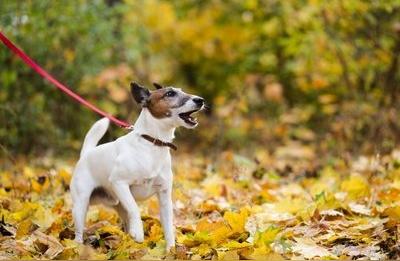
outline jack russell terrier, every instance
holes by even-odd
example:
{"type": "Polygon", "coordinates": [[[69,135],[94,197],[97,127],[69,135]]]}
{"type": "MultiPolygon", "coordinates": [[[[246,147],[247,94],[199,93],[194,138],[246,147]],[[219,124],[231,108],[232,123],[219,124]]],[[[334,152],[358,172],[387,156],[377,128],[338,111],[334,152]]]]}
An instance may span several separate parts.
{"type": "Polygon", "coordinates": [[[177,127],[193,128],[197,126],[197,120],[190,115],[203,109],[205,105],[203,98],[193,95],[187,94],[180,89],[172,87],[163,87],[158,84],[153,84],[158,90],[151,91],[135,83],[131,83],[131,92],[134,99],[143,108],[131,132],[114,141],[96,146],[99,141],[105,133],[109,125],[109,120],[104,118],[96,122],[87,133],[83,144],[79,160],[76,165],[70,187],[73,204],[72,210],[75,227],[75,240],[82,244],[86,215],[89,204],[100,203],[113,207],[118,213],[121,218],[125,231],[131,235],[137,242],[144,242],[143,226],[137,201],[142,201],[157,193],[160,207],[160,218],[168,250],[175,246],[175,234],[173,222],[173,214],[172,191],[173,178],[170,148],[177,149],[172,143],[174,132],[177,127]]]}

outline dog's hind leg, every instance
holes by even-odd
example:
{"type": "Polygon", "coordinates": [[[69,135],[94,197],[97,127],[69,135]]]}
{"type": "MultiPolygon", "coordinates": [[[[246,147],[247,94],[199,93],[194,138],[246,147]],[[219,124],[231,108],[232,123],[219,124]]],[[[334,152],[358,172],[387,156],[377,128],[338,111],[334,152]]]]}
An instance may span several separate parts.
{"type": "Polygon", "coordinates": [[[82,197],[78,200],[79,201],[74,202],[73,208],[72,213],[73,211],[73,216],[75,227],[75,241],[79,243],[83,243],[83,231],[84,231],[86,215],[90,197],[90,195],[86,195],[82,197]]]}
{"type": "Polygon", "coordinates": [[[91,194],[95,186],[92,182],[88,182],[82,183],[81,181],[77,182],[72,181],[71,186],[71,193],[73,204],[72,212],[74,221],[75,229],[75,241],[79,243],[83,243],[83,234],[85,226],[86,215],[88,208],[91,194]]]}

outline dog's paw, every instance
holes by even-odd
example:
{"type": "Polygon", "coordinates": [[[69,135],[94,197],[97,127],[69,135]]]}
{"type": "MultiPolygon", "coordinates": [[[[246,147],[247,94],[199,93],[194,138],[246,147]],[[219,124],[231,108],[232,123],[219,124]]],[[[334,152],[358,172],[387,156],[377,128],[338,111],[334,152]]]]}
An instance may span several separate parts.
{"type": "Polygon", "coordinates": [[[166,251],[167,253],[173,251],[171,252],[175,252],[175,242],[171,244],[167,244],[166,249],[166,251]]]}
{"type": "Polygon", "coordinates": [[[144,233],[139,233],[131,232],[130,234],[137,243],[143,243],[144,241],[144,233]]]}
{"type": "Polygon", "coordinates": [[[141,243],[145,242],[144,241],[144,235],[143,228],[142,224],[138,226],[137,226],[133,229],[131,229],[129,233],[133,238],[136,242],[141,243]]]}
{"type": "Polygon", "coordinates": [[[76,235],[74,240],[75,240],[76,243],[81,244],[83,243],[83,237],[78,235],[76,235]]]}

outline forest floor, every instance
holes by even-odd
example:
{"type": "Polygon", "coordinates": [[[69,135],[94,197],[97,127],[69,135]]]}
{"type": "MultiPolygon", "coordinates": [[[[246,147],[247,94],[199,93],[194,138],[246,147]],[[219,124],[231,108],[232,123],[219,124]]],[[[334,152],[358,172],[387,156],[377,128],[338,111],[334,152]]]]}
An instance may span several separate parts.
{"type": "Polygon", "coordinates": [[[165,243],[159,221],[157,200],[153,198],[141,204],[145,233],[145,243],[137,244],[121,230],[120,220],[114,211],[101,206],[91,206],[88,213],[84,245],[79,245],[73,241],[73,227],[69,189],[74,160],[55,160],[50,157],[33,160],[20,158],[11,164],[5,164],[0,174],[0,259],[128,259],[160,259],[167,258],[190,259],[257,259],[261,258],[288,259],[395,259],[400,257],[399,233],[400,225],[400,150],[381,156],[320,159],[315,153],[293,147],[282,149],[271,155],[261,149],[255,151],[253,157],[244,157],[227,150],[215,157],[175,153],[174,201],[175,222],[177,229],[177,246],[169,253],[165,253],[165,243]]]}

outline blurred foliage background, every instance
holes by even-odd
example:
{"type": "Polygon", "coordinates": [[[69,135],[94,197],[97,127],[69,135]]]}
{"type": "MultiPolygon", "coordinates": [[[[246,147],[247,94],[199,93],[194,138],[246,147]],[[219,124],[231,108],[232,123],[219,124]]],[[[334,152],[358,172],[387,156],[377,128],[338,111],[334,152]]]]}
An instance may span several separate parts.
{"type": "MultiPolygon", "coordinates": [[[[194,131],[178,130],[178,144],[197,145],[196,149],[207,151],[224,149],[251,150],[255,145],[272,151],[281,144],[296,144],[282,153],[307,154],[309,143],[317,146],[313,152],[326,151],[333,153],[358,152],[383,153],[392,149],[400,140],[399,96],[400,86],[400,2],[396,0],[377,1],[353,0],[326,1],[322,0],[234,0],[230,1],[214,0],[116,0],[74,1],[61,0],[57,1],[0,1],[0,29],[35,60],[58,79],[103,109],[123,119],[134,120],[138,112],[129,95],[129,81],[137,81],[149,86],[153,82],[177,86],[205,97],[212,107],[211,113],[200,117],[201,125],[194,131]]],[[[98,116],[61,93],[26,66],[5,47],[0,46],[0,137],[1,155],[57,153],[62,154],[79,151],[85,133],[98,116]]],[[[126,132],[113,126],[107,139],[112,139],[126,132]]]]}

